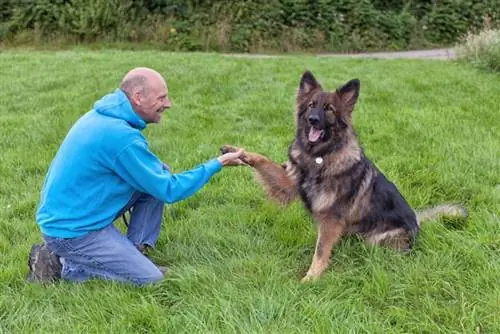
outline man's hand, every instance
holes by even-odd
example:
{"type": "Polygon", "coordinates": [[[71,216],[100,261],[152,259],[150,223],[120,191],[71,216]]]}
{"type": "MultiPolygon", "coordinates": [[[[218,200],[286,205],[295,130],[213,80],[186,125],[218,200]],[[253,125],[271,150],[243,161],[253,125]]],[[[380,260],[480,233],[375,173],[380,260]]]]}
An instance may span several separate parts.
{"type": "Polygon", "coordinates": [[[241,149],[235,152],[226,153],[216,158],[220,161],[223,166],[228,166],[245,165],[245,163],[240,159],[244,152],[244,151],[245,150],[241,149]]]}

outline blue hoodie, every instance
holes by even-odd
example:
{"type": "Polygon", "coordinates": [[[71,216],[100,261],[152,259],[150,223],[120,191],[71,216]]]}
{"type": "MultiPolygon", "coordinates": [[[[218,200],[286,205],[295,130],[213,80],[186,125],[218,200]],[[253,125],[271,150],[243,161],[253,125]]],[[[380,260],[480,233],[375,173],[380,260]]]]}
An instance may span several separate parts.
{"type": "Polygon", "coordinates": [[[141,132],[146,126],[145,122],[133,109],[127,97],[121,90],[117,90],[96,102],[93,109],[80,118],[69,131],[50,166],[41,193],[41,199],[36,215],[36,220],[44,234],[53,237],[70,238],[82,236],[92,231],[101,229],[112,223],[116,215],[128,202],[136,191],[147,193],[166,203],[171,203],[182,200],[194,194],[207,183],[212,176],[223,167],[216,158],[191,170],[178,174],[172,174],[163,168],[163,164],[149,149],[147,141],[141,132]]]}

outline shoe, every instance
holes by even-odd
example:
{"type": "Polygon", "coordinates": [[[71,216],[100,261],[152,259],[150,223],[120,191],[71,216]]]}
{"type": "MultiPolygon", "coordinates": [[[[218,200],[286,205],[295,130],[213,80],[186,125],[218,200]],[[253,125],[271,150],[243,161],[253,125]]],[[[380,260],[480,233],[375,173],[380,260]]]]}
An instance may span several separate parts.
{"type": "Polygon", "coordinates": [[[140,245],[136,245],[137,250],[143,254],[144,255],[146,255],[147,252],[150,247],[150,246],[146,244],[142,244],[140,245]]]}
{"type": "Polygon", "coordinates": [[[52,283],[60,279],[61,277],[62,266],[58,256],[47,248],[46,244],[34,244],[31,248],[28,261],[29,269],[28,282],[52,283]]]}
{"type": "Polygon", "coordinates": [[[163,275],[167,275],[166,274],[168,271],[169,270],[168,267],[164,266],[155,265],[157,266],[157,267],[163,275]]]}
{"type": "MultiPolygon", "coordinates": [[[[146,244],[141,244],[143,245],[137,245],[136,247],[143,255],[147,257],[152,261],[152,260],[147,254],[147,253],[152,247],[146,244]]],[[[164,275],[169,271],[168,267],[164,266],[160,266],[155,264],[157,267],[162,273],[164,275]]]]}

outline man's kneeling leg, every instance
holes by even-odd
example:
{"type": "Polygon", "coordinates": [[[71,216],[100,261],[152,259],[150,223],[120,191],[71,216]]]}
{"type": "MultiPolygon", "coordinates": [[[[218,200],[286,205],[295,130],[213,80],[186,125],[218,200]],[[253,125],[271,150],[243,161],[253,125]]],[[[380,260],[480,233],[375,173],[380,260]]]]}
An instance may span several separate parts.
{"type": "Polygon", "coordinates": [[[85,281],[89,279],[101,279],[112,280],[140,285],[157,282],[164,278],[163,274],[158,267],[154,264],[136,248],[134,244],[118,231],[112,224],[101,230],[92,232],[82,237],[68,239],[45,237],[46,245],[60,257],[63,264],[61,278],[73,281],[85,281]]]}

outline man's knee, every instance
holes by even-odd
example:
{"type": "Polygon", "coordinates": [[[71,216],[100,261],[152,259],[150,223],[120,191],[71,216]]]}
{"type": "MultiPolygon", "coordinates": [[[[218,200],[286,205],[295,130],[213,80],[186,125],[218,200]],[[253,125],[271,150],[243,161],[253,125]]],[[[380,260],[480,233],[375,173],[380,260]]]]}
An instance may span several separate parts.
{"type": "Polygon", "coordinates": [[[163,280],[164,278],[164,274],[158,267],[154,266],[156,268],[153,268],[143,275],[142,274],[140,278],[137,278],[133,280],[135,284],[140,285],[145,285],[157,283],[163,280]]]}

